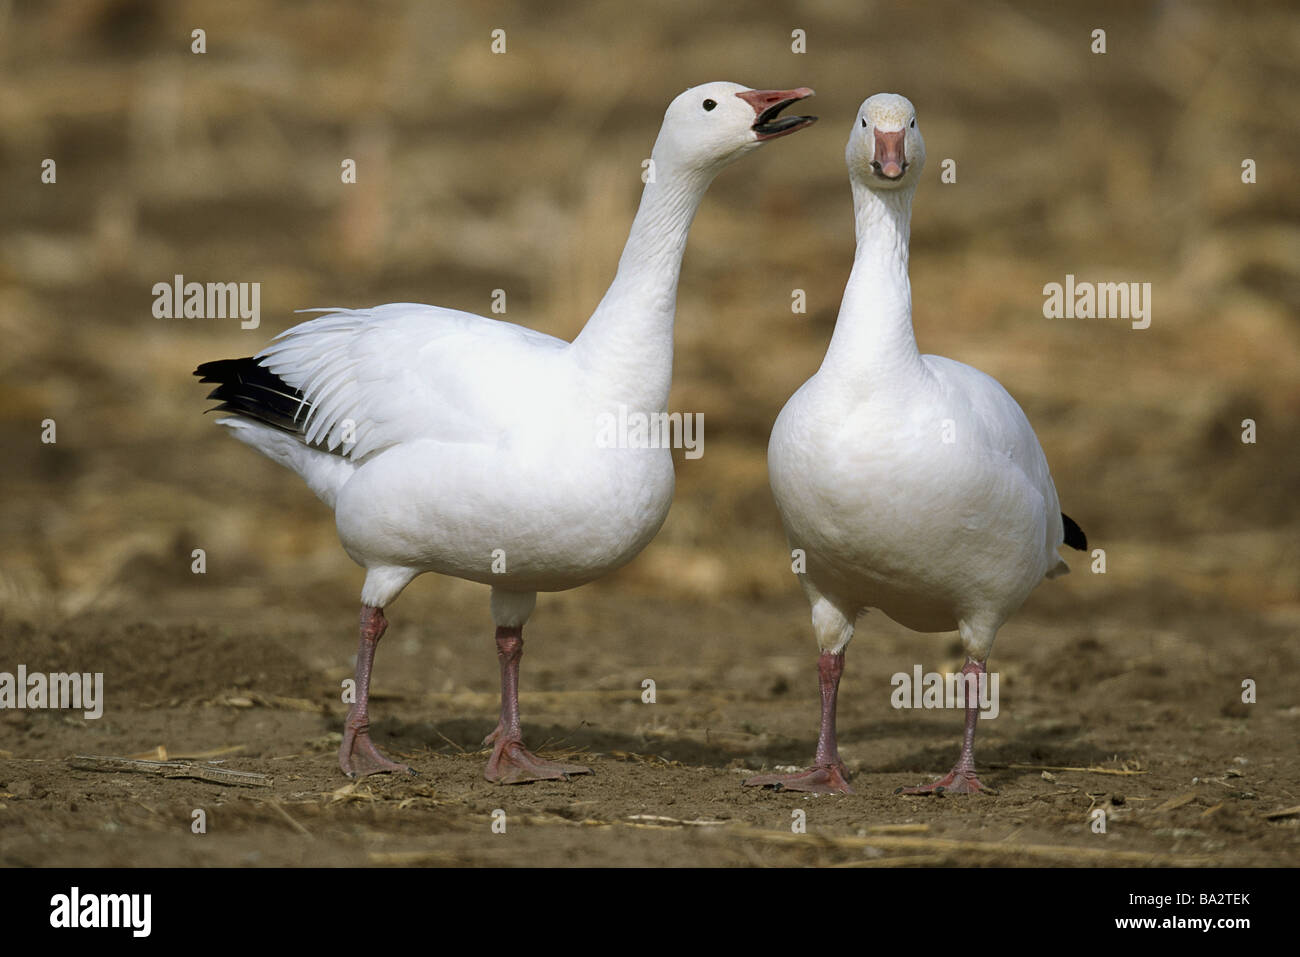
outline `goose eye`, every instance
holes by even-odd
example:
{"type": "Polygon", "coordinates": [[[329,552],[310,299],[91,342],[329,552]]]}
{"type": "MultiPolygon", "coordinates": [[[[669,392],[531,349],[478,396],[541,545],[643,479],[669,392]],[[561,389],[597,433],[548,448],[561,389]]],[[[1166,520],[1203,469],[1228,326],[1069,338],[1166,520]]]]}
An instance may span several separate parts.
{"type": "Polygon", "coordinates": [[[910,122],[910,124],[911,128],[915,128],[916,124],[915,121],[915,117],[913,117],[910,122]]]}
{"type": "Polygon", "coordinates": [[[862,128],[866,128],[867,124],[864,116],[861,118],[861,124],[862,128]]]}
{"type": "Polygon", "coordinates": [[[717,106],[716,102],[712,99],[707,99],[703,101],[703,107],[705,111],[711,111],[717,106]]]}

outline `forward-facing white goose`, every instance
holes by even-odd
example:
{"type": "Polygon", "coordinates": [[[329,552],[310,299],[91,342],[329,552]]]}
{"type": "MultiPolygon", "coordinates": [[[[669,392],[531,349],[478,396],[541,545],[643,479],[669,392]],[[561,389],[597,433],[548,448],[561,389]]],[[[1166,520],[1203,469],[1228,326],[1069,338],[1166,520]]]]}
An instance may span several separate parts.
{"type": "MultiPolygon", "coordinates": [[[[911,204],[926,156],[913,105],[901,95],[878,94],[862,103],[846,151],[855,209],[857,252],[828,352],[818,372],[794,394],[775,422],[768,450],[770,481],[791,548],[803,550],[807,568],[799,577],[812,607],[812,624],[820,649],[821,728],[813,767],[799,773],[756,776],[744,783],[803,791],[852,793],[835,738],[836,697],[847,647],[860,614],[874,607],[907,627],[924,632],[958,630],[967,655],[963,682],[979,681],[998,629],[1042,579],[1068,571],[1056,550],[1062,544],[1085,549],[1085,535],[1062,513],[1043,451],[1021,408],[997,381],[964,363],[919,353],[912,328],[908,260],[911,204]]],[[[950,773],[931,784],[903,790],[918,793],[987,791],[976,776],[972,750],[979,703],[969,696],[960,758],[950,773]]]]}
{"type": "Polygon", "coordinates": [[[416,575],[431,571],[489,584],[501,675],[501,711],[485,776],[498,784],[561,778],[590,769],[539,759],[522,745],[517,694],[523,627],[535,605],[537,592],[570,589],[628,563],[656,534],[668,512],[675,481],[669,448],[602,448],[599,425],[620,410],[656,414],[666,410],[671,379],[676,288],[689,227],[709,183],[720,170],[762,144],[810,125],[816,118],[778,115],[813,90],[757,90],[718,81],[685,91],[670,103],[652,153],[654,175],[647,184],[613,283],[578,337],[571,343],[510,323],[432,306],[403,303],[364,309],[332,309],[281,334],[255,357],[203,363],[194,374],[219,385],[210,393],[233,436],[291,469],[334,511],[342,546],[365,569],[355,699],[346,722],[338,763],[347,776],[411,769],[380,754],[369,735],[368,688],[376,646],[387,626],[383,611],[416,575]]]}

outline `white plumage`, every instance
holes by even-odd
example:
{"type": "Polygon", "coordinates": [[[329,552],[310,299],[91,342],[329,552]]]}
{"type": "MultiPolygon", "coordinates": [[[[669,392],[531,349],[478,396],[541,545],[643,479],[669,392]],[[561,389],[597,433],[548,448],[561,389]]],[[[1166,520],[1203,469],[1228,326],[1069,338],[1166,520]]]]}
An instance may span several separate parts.
{"type": "Polygon", "coordinates": [[[223,420],[240,439],[258,448],[285,448],[289,464],[334,511],[344,549],[368,571],[361,600],[374,608],[387,606],[416,573],[431,571],[486,583],[505,591],[560,590],[583,584],[630,560],[654,535],[667,513],[675,481],[668,448],[609,450],[596,445],[598,414],[622,401],[636,408],[662,409],[668,396],[649,395],[637,380],[615,383],[584,374],[581,348],[515,324],[419,304],[390,304],[366,310],[337,310],[286,331],[255,358],[304,397],[301,441],[273,427],[237,418],[223,420]]]}
{"type": "Polygon", "coordinates": [[[607,448],[598,441],[601,417],[629,409],[650,415],[666,410],[671,380],[676,285],[688,232],[703,193],[719,170],[767,141],[811,124],[813,117],[779,117],[780,111],[813,91],[756,91],[731,83],[711,83],[684,92],[670,104],[652,154],[654,165],[612,286],[572,344],[511,323],[427,305],[400,303],[365,309],[332,309],[283,333],[254,358],[206,363],[196,373],[220,384],[212,394],[233,417],[222,420],[235,437],[296,472],[335,513],[338,532],[348,554],[366,569],[357,671],[358,701],[348,718],[339,764],[348,775],[407,769],[381,755],[369,740],[367,694],[374,648],[387,626],[382,611],[418,573],[433,571],[489,584],[502,672],[502,712],[486,777],[504,783],[560,777],[587,769],[539,760],[521,746],[516,689],[523,628],[539,592],[573,588],[627,563],[651,540],[667,515],[675,483],[669,448],[607,448]]]}
{"type": "MultiPolygon", "coordinates": [[[[969,658],[965,673],[980,677],[997,631],[1041,580],[1068,571],[1056,549],[1066,541],[1066,526],[1044,453],[1023,411],[996,379],[952,359],[919,354],[912,329],[908,255],[911,203],[925,155],[912,104],[900,95],[880,94],[862,103],[846,152],[855,205],[857,253],[832,340],[821,368],[785,405],[775,424],[767,451],[771,485],[792,549],[802,549],[807,566],[800,580],[810,601],[815,634],[822,653],[823,722],[815,765],[795,775],[763,775],[746,783],[816,791],[848,791],[847,774],[834,742],[834,706],[844,654],[859,615],[872,607],[918,632],[958,631],[969,658]]],[[[968,738],[954,774],[921,790],[981,790],[973,765],[973,712],[968,708],[968,738]]],[[[1081,548],[1082,535],[1072,523],[1071,544],[1081,548]]]]}

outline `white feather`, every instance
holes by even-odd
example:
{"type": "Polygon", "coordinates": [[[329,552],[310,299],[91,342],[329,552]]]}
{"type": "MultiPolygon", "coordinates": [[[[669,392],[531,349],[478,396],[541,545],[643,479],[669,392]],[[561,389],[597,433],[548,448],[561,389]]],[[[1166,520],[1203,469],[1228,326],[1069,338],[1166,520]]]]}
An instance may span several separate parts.
{"type": "Polygon", "coordinates": [[[676,288],[687,234],[699,202],[716,172],[761,145],[755,107],[738,95],[748,88],[717,82],[687,91],[670,105],[653,152],[657,176],[647,184],[613,284],[573,344],[508,322],[426,305],[399,302],[365,309],[333,308],[280,334],[256,358],[303,397],[296,436],[241,418],[223,420],[236,437],[297,472],[334,511],[342,545],[368,572],[361,600],[377,608],[389,604],[417,573],[432,571],[492,584],[497,624],[520,626],[532,608],[533,591],[572,588],[628,562],[651,540],[667,514],[675,483],[669,448],[604,448],[597,442],[599,417],[618,412],[664,412],[670,387],[676,288]]]}
{"type": "Polygon", "coordinates": [[[814,628],[822,649],[838,652],[849,642],[857,615],[873,607],[916,631],[959,631],[969,654],[983,661],[999,628],[1044,577],[1062,573],[1066,568],[1056,550],[1065,538],[1060,506],[1044,453],[1021,407],[994,378],[954,360],[919,353],[912,328],[908,252],[912,196],[925,148],[908,118],[915,113],[905,99],[886,95],[872,99],[894,114],[876,118],[905,132],[910,170],[898,183],[882,182],[872,164],[872,135],[856,123],[847,154],[853,186],[858,249],[832,341],[821,369],[798,390],[776,419],[768,450],[771,485],[792,548],[803,549],[808,567],[801,579],[813,607],[814,628]]]}

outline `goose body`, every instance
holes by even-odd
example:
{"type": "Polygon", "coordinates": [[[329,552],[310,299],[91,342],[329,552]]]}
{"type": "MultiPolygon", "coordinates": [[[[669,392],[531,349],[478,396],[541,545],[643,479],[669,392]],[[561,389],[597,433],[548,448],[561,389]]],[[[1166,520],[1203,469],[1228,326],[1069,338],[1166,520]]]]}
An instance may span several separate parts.
{"type": "MultiPolygon", "coordinates": [[[[849,792],[848,773],[838,754],[833,721],[844,654],[859,615],[874,608],[911,629],[924,632],[958,631],[969,658],[962,674],[978,682],[998,629],[1042,580],[1068,571],[1057,550],[1062,545],[1085,546],[1079,527],[1062,515],[1045,455],[1022,409],[995,379],[958,361],[919,353],[912,328],[908,252],[912,198],[925,157],[911,102],[894,94],[879,94],[862,103],[846,152],[854,198],[857,252],[830,346],[821,368],[790,398],[774,425],[768,448],[769,479],[790,545],[802,555],[801,583],[812,607],[813,628],[821,651],[822,726],[814,765],[805,772],[755,777],[746,783],[819,792],[849,792]]],[[[973,769],[974,706],[967,707],[967,735],[957,767],[945,778],[916,792],[984,790],[973,769]]]]}
{"type": "Polygon", "coordinates": [[[992,377],[953,360],[928,355],[904,372],[860,383],[848,391],[831,376],[814,375],[785,406],[774,427],[768,450],[770,480],[790,543],[806,552],[805,582],[849,614],[876,608],[906,627],[923,632],[953,631],[979,620],[994,628],[1013,612],[1044,577],[1066,569],[1056,550],[1065,540],[1056,491],[1043,452],[1019,405],[992,377]]]}
{"type": "Polygon", "coordinates": [[[378,608],[390,603],[415,574],[428,571],[486,583],[505,591],[557,591],[584,584],[631,560],[651,539],[667,515],[675,482],[668,448],[605,449],[597,444],[599,413],[621,401],[636,408],[664,409],[668,394],[647,395],[642,382],[604,390],[599,377],[585,375],[580,352],[572,344],[520,326],[460,312],[416,304],[390,304],[366,310],[337,310],[288,330],[255,358],[309,403],[296,433],[238,416],[221,420],[238,438],[295,470],[335,513],[340,540],[350,556],[368,570],[362,601],[378,608]]]}
{"type": "Polygon", "coordinates": [[[541,591],[565,590],[591,581],[627,563],[652,539],[666,517],[675,484],[668,448],[617,448],[601,441],[602,420],[629,409],[649,415],[666,411],[671,381],[676,288],[689,228],[707,187],[721,169],[767,142],[804,128],[816,118],[778,115],[812,90],[754,90],[732,83],[710,83],[685,91],[670,104],[651,155],[654,165],[612,285],[573,343],[505,322],[433,306],[398,302],[366,309],[334,309],[285,331],[254,357],[205,363],[196,370],[229,417],[220,421],[236,438],[292,470],[334,511],[341,544],[366,571],[357,662],[357,701],[347,719],[338,763],[348,776],[409,769],[383,756],[369,739],[368,688],[376,645],[388,626],[382,611],[416,575],[429,571],[489,584],[502,682],[502,708],[485,777],[500,784],[566,777],[589,769],[539,759],[522,745],[517,698],[523,627],[541,591]]]}

